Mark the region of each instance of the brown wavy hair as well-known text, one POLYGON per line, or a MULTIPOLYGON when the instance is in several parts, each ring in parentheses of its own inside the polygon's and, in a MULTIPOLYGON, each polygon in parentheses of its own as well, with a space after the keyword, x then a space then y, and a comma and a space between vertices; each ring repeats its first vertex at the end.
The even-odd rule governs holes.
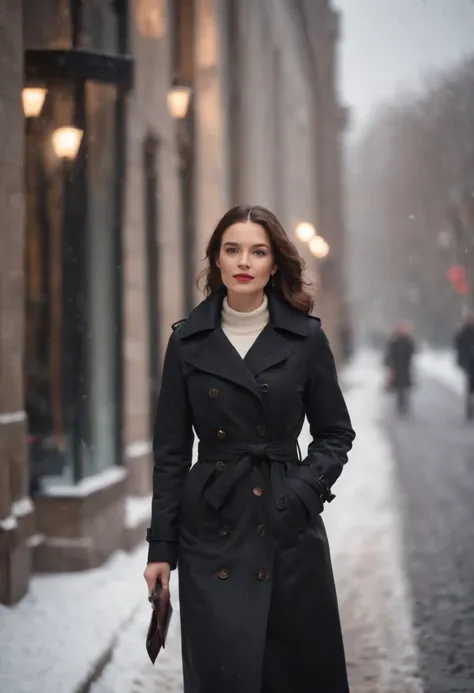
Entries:
POLYGON ((250 221, 260 225, 265 229, 270 241, 277 270, 272 279, 273 289, 293 308, 307 314, 313 310, 313 299, 308 289, 310 284, 303 279, 305 263, 279 221, 273 213, 261 206, 240 205, 230 209, 220 220, 214 230, 207 246, 205 259, 207 266, 198 277, 198 286, 204 277, 205 281, 204 292, 207 297, 222 286, 221 274, 217 264, 223 234, 231 226, 236 223, 250 221))

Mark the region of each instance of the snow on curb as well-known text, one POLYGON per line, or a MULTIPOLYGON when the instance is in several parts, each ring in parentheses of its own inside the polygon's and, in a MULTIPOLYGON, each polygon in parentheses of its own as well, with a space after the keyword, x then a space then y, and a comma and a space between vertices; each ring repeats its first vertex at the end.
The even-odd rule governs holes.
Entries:
POLYGON ((0 690, 11 693, 69 693, 84 690, 84 686, 93 678, 97 668, 104 665, 119 633, 126 626, 141 603, 146 602, 146 586, 142 576, 146 556, 143 545, 131 554, 118 553, 102 567, 87 572, 37 576, 32 579, 30 593, 15 607, 0 607, 0 690))

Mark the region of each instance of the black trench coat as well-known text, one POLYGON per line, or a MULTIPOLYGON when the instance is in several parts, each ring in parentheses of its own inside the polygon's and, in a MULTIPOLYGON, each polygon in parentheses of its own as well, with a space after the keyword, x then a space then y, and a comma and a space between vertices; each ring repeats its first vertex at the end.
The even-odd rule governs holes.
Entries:
POLYGON ((219 326, 224 289, 203 301, 171 335, 165 359, 154 434, 154 488, 151 525, 147 534, 150 561, 169 561, 173 569, 178 564, 185 693, 349 693, 337 602, 326 532, 320 515, 324 499, 340 474, 355 436, 337 380, 333 357, 319 320, 294 310, 272 290, 268 290, 270 321, 242 360, 219 326), (313 438, 306 457, 299 461, 297 443, 306 412, 313 438), (199 441, 199 462, 190 469, 194 428, 199 441))
POLYGON ((412 364, 415 351, 415 343, 412 337, 408 335, 395 335, 388 341, 385 353, 384 362, 386 367, 390 368, 390 386, 393 388, 409 388, 413 385, 412 370, 412 364))

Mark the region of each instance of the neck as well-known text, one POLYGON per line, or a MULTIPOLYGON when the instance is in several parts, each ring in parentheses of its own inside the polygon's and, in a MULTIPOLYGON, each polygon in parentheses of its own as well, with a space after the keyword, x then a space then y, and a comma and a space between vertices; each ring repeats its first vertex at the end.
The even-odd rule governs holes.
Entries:
POLYGON ((228 290, 227 296, 227 300, 229 307, 238 312, 251 312, 260 307, 264 299, 264 290, 263 290, 247 295, 238 294, 228 290))

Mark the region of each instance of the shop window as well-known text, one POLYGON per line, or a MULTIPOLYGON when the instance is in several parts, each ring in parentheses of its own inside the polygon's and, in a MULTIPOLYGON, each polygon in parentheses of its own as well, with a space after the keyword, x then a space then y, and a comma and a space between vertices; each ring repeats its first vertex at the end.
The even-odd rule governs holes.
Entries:
POLYGON ((123 52, 123 17, 127 12, 127 0, 40 0, 23 0, 23 20, 24 44, 29 49, 59 49, 64 50, 76 48, 107 53, 113 55, 123 52))
POLYGON ((92 474, 115 464, 116 414, 116 404, 118 400, 116 377, 118 353, 118 335, 115 309, 118 298, 117 294, 115 241, 116 177, 117 173, 116 154, 116 125, 117 93, 114 86, 90 81, 85 85, 85 96, 87 131, 87 232, 88 236, 85 278, 87 289, 87 340, 89 395, 89 442, 87 459, 84 464, 84 474, 92 474))
POLYGON ((127 54, 129 17, 127 0, 23 0, 25 91, 40 87, 45 98, 41 109, 27 117, 25 159, 27 205, 26 218, 26 293, 25 398, 28 417, 32 494, 38 493, 57 483, 73 483, 121 462, 122 375, 121 370, 122 320, 121 298, 123 190, 125 175, 125 100, 133 79, 133 59, 127 54), (60 149, 56 135, 61 128, 74 129, 76 148, 66 139, 60 149))
POLYGON ((119 20, 117 11, 118 5, 117 0, 83 0, 82 6, 83 18, 83 30, 81 46, 87 49, 94 49, 113 54, 119 52, 119 20))
POLYGON ((29 426, 32 494, 40 492, 53 483, 72 483, 117 463, 117 443, 120 400, 118 378, 121 332, 117 319, 120 288, 117 269, 120 265, 118 235, 121 229, 116 210, 123 178, 117 160, 119 134, 117 127, 120 103, 116 86, 87 80, 82 88, 57 84, 48 90, 41 116, 29 123, 26 135, 26 180, 27 202, 26 229, 26 306, 25 395, 29 426), (76 156, 60 158, 53 145, 53 132, 66 124, 75 123, 83 134, 76 156))

